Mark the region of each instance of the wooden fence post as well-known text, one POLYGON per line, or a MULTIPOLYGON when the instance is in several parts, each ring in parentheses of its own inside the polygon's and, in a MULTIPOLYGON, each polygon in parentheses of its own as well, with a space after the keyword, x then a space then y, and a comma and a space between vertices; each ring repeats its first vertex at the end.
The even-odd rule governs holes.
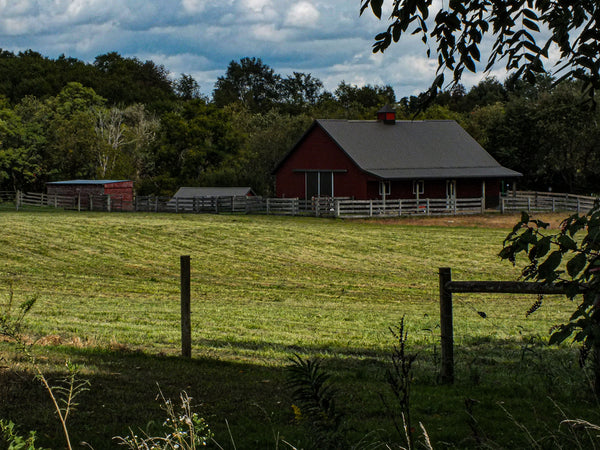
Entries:
POLYGON ((453 335, 452 293, 445 288, 446 284, 451 281, 451 268, 439 268, 440 309, 441 346, 441 382, 444 384, 452 384, 454 380, 453 335))
POLYGON ((181 286, 181 334, 182 356, 187 358, 191 358, 191 314, 190 299, 191 295, 190 282, 190 255, 182 255, 180 258, 181 286))
POLYGON ((16 208, 17 212, 19 209, 21 197, 21 191, 17 189, 15 201, 16 208))

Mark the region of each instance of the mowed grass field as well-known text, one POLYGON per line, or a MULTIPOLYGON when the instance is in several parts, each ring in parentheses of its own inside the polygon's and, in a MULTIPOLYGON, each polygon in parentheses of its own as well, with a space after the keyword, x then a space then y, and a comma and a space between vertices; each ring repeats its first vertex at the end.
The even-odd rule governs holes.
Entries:
MULTIPOLYGON (((53 210, 15 211, 0 209, 0 300, 6 302, 12 290, 15 301, 38 298, 26 321, 41 366, 58 380, 66 358, 82 365, 82 376, 90 380, 90 390, 80 396, 78 410, 70 418, 73 436, 97 449, 114 448, 111 436, 128 434, 128 427, 153 430, 164 416, 155 398, 159 388, 172 399, 185 389, 194 399, 196 410, 209 421, 221 446, 233 448, 225 420, 229 425, 236 448, 277 448, 278 436, 301 447, 307 439, 302 425, 295 422, 285 371, 291 354, 320 358, 339 389, 338 407, 346 415, 350 437, 401 442, 383 402, 393 405, 384 378, 393 341, 389 328, 405 317, 410 350, 419 354, 415 367, 413 417, 425 425, 435 448, 477 447, 482 440, 510 448, 528 442, 527 434, 513 422, 521 422, 540 440, 555 432, 563 415, 592 419, 595 408, 585 373, 577 367, 577 350, 568 346, 557 349, 544 346, 551 325, 565 321, 574 305, 560 297, 546 296, 543 308, 527 318, 525 314, 536 298, 523 295, 455 295, 454 313, 457 381, 454 386, 439 386, 439 323, 438 268, 451 266, 455 280, 516 280, 520 271, 496 256, 509 229, 488 226, 485 218, 384 222, 262 216, 73 213, 53 210), (179 255, 191 255, 193 359, 180 359, 179 255)), ((16 421, 23 431, 36 428, 41 444, 61 449, 60 431, 44 392, 31 376, 29 364, 6 341, 0 347, 5 357, 0 373, 0 416, 16 421)), ((516 215, 503 223, 517 223, 516 215)))

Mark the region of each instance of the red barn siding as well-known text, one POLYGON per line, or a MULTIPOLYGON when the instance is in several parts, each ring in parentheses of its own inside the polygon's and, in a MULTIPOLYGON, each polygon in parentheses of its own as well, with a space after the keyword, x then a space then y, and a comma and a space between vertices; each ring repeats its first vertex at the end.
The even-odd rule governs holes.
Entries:
POLYGON ((133 181, 125 181, 121 182, 113 183, 108 183, 104 185, 104 195, 111 195, 111 197, 119 198, 123 200, 123 202, 127 202, 129 203, 133 201, 133 181))
POLYGON ((367 198, 367 175, 357 167, 354 163, 332 140, 320 127, 314 127, 311 131, 288 157, 279 168, 276 175, 276 193, 277 197, 300 198, 305 198, 305 171, 334 171, 334 196, 342 197, 367 198))

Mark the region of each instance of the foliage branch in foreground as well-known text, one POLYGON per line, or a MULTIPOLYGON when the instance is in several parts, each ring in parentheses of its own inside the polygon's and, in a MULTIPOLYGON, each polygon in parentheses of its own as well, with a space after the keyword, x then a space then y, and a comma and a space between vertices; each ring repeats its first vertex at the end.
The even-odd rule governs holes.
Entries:
MULTIPOLYGON (((600 217, 600 204, 597 203, 585 216, 574 214, 563 221, 557 233, 548 232, 548 223, 532 219, 523 211, 521 219, 504 240, 504 246, 499 255, 502 259, 506 259, 515 264, 517 256, 522 253, 527 255, 528 263, 522 270, 522 279, 557 284, 563 287, 566 295, 570 300, 577 301, 577 305, 568 322, 552 328, 549 344, 558 344, 570 337, 583 345, 582 350, 583 361, 590 351, 594 348, 596 368, 596 389, 600 389, 600 217)), ((542 306, 539 299, 531 309, 530 313, 542 306)))
MULTIPOLYGON (((391 23, 386 30, 376 35, 372 52, 382 52, 407 33, 419 35, 427 48, 427 56, 431 54, 430 41, 434 40, 437 44, 438 68, 436 77, 430 89, 430 94, 434 94, 443 87, 445 69, 452 71, 454 84, 459 81, 465 68, 476 73, 476 63, 481 59, 480 48, 484 36, 491 35, 495 40, 484 71, 490 70, 498 60, 506 59, 506 69, 533 82, 537 74, 547 72, 543 61, 548 59, 551 47, 558 48, 560 57, 556 70, 561 79, 572 78, 583 80, 589 98, 594 102, 595 91, 600 87, 600 5, 597 0, 555 0, 473 0, 444 2, 442 7, 431 0, 392 0, 391 23), (434 20, 429 18, 435 14, 434 20)), ((361 15, 369 6, 377 18, 381 18, 384 0, 361 0, 361 15)))

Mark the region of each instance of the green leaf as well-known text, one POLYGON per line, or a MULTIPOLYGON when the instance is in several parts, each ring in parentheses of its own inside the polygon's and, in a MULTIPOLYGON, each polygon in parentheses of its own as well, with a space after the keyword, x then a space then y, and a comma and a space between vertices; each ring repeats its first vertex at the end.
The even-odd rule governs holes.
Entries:
POLYGON ((571 323, 567 325, 561 325, 558 331, 555 331, 551 336, 549 340, 549 345, 558 344, 562 343, 566 339, 572 334, 572 328, 571 323))
POLYGON ((565 234, 561 234, 558 239, 558 242, 561 248, 561 251, 565 252, 569 250, 573 251, 577 249, 577 245, 575 241, 569 236, 565 234))
POLYGON ((474 73, 476 72, 476 67, 474 61, 469 56, 465 56, 463 59, 463 63, 464 63, 468 70, 474 73))
POLYGON ((502 259, 507 259, 514 258, 514 245, 510 245, 505 247, 499 252, 498 256, 502 259))
POLYGON ((544 236, 546 237, 541 238, 535 246, 534 248, 535 250, 535 258, 538 259, 542 258, 547 254, 551 247, 551 238, 548 236, 544 236))
POLYGON ((532 30, 537 31, 539 32, 540 30, 537 24, 533 21, 529 19, 524 18, 523 21, 523 25, 528 28, 532 30))
POLYGON ((585 253, 579 253, 569 261, 566 266, 567 272, 571 278, 575 278, 583 269, 587 263, 587 259, 585 253))
POLYGON ((562 260, 562 253, 559 251, 553 251, 548 257, 538 268, 538 279, 543 280, 553 280, 557 278, 556 269, 560 264, 562 260))
POLYGON ((371 0, 371 8, 375 16, 379 19, 381 19, 382 9, 383 0, 371 0))

